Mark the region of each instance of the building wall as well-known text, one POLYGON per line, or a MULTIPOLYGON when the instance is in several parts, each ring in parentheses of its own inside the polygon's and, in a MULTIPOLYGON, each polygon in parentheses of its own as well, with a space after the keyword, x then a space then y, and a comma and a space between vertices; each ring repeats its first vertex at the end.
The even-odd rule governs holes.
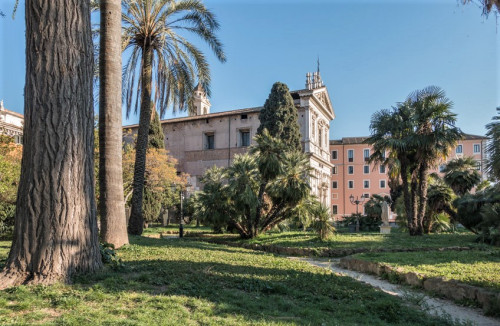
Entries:
MULTIPOLYGON (((334 167, 331 177, 332 189, 331 194, 332 212, 338 211, 334 216, 337 219, 350 214, 356 213, 356 205, 350 203, 349 197, 352 195, 359 198, 366 195, 371 196, 375 194, 384 196, 390 194, 387 171, 381 172, 380 167, 365 161, 364 150, 369 150, 369 154, 372 155, 372 146, 346 138, 339 141, 331 141, 330 148, 332 157, 331 161, 334 167), (349 161, 348 154, 349 149, 353 151, 354 155, 352 162, 349 161), (333 151, 337 151, 337 159, 334 158, 333 151), (381 181, 385 182, 385 187, 380 186, 381 181), (365 173, 365 166, 368 166, 368 173, 365 173), (350 188, 349 181, 352 181, 353 188, 350 188), (351 166, 352 168, 352 174, 348 173, 351 166), (365 187, 365 181, 368 181, 368 187, 365 187), (333 173, 336 169, 337 174, 333 173), (336 182, 337 188, 334 188, 336 182)), ((431 172, 436 172, 442 176, 443 174, 439 172, 440 168, 448 161, 460 157, 472 156, 480 165, 478 168, 484 180, 487 176, 483 173, 484 159, 484 150, 486 143, 486 139, 478 136, 470 136, 466 138, 474 138, 459 141, 457 145, 462 145, 462 154, 456 152, 456 148, 451 149, 448 157, 438 164, 431 172), (479 151, 474 152, 474 145, 479 145, 479 151)), ((361 203, 358 207, 359 213, 364 213, 364 207, 361 203)), ((395 214, 391 214, 391 219, 395 218, 395 214)), ((361 136, 359 140, 364 140, 361 136)))
MULTIPOLYGON (((183 118, 171 119, 162 121, 162 126, 165 136, 165 146, 172 156, 178 160, 178 170, 191 176, 189 181, 194 190, 201 190, 200 177, 204 174, 205 170, 213 166, 226 167, 231 164, 234 155, 244 153, 250 148, 242 145, 241 132, 245 131, 250 133, 250 145, 254 143, 253 139, 260 124, 258 116, 261 108, 251 108, 210 114, 198 114, 183 118), (214 135, 214 149, 207 149, 207 134, 214 135)), ((331 167, 329 145, 329 126, 334 117, 334 112, 325 86, 317 84, 318 87, 291 92, 298 112, 298 121, 301 134, 301 141, 304 152, 308 154, 313 172, 309 181, 312 193, 317 196, 324 205, 331 207, 330 193, 331 189, 330 181, 331 167)), ((133 133, 137 132, 137 125, 124 127, 124 129, 131 129, 133 133)))
POLYGON ((13 137, 16 143, 22 143, 22 139, 23 131, 24 120, 23 115, 19 114, 19 113, 7 110, 3 105, 3 101, 0 101, 0 134, 7 135, 13 137))
POLYGON ((258 111, 254 110, 249 112, 245 111, 223 116, 192 119, 167 120, 162 123, 165 136, 165 145, 171 155, 179 161, 178 170, 187 173, 191 176, 190 182, 196 191, 201 189, 199 179, 207 169, 213 166, 226 167, 230 164, 235 154, 241 154, 247 151, 248 147, 242 145, 240 131, 250 131, 250 144, 254 143, 253 139, 259 126, 258 111), (206 149, 206 135, 210 133, 214 135, 214 149, 206 149))

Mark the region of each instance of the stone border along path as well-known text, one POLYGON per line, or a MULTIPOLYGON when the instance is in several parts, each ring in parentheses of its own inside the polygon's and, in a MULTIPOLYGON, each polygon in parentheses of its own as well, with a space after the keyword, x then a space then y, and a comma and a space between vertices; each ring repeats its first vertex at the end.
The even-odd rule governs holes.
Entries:
POLYGON ((485 326, 500 326, 500 320, 489 317, 483 315, 479 309, 470 308, 457 305, 449 301, 430 297, 424 294, 422 291, 411 289, 407 287, 390 283, 375 276, 370 275, 342 268, 338 264, 339 260, 320 260, 308 258, 288 257, 290 259, 304 261, 318 267, 329 269, 335 273, 350 277, 360 282, 366 283, 391 295, 399 297, 411 304, 415 305, 417 303, 422 310, 431 315, 451 318, 458 320, 463 323, 470 322, 476 325, 485 326))
POLYGON ((494 292, 488 289, 463 283, 456 280, 448 280, 441 277, 428 277, 423 274, 412 272, 405 272, 404 268, 390 266, 386 264, 360 259, 353 257, 345 257, 340 259, 339 267, 364 273, 372 274, 383 277, 390 275, 403 283, 435 293, 444 297, 455 301, 466 300, 474 301, 482 307, 484 311, 500 311, 500 293, 494 292))

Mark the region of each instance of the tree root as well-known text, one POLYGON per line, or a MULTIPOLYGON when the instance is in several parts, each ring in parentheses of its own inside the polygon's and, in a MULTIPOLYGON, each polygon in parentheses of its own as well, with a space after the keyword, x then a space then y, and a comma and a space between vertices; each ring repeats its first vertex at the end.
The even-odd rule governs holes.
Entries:
POLYGON ((38 274, 34 274, 20 271, 16 269, 6 269, 0 272, 0 290, 2 290, 13 287, 21 285, 33 285, 37 284, 48 285, 67 279, 63 275, 55 274, 46 275, 38 274))

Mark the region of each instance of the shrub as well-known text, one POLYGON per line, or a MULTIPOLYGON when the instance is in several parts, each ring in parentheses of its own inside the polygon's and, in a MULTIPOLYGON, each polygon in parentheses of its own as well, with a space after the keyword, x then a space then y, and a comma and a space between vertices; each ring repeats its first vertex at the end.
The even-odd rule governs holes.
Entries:
POLYGON ((11 240, 13 235, 14 224, 15 210, 15 205, 7 203, 0 203, 0 240, 11 240))

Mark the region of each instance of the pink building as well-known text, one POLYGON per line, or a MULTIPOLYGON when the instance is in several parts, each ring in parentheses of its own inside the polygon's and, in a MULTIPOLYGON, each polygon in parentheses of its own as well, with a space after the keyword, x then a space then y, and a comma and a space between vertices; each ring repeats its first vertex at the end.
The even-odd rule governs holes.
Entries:
MULTIPOLYGON (((332 183, 331 192, 332 214, 335 219, 351 214, 356 213, 356 205, 351 204, 349 197, 352 196, 360 198, 364 197, 368 198, 375 194, 384 196, 390 194, 390 189, 388 183, 387 169, 383 166, 368 163, 368 158, 372 153, 372 149, 370 145, 364 143, 367 137, 347 137, 340 140, 330 140, 331 162, 334 166, 332 172, 332 183)), ((481 172, 482 178, 486 178, 483 172, 484 148, 487 140, 484 136, 466 135, 464 139, 458 142, 456 148, 452 149, 449 156, 446 161, 460 157, 473 156, 477 161, 477 169, 481 172)), ((358 207, 360 213, 364 213, 364 207, 362 203, 358 207)), ((434 170, 437 172, 443 168, 445 161, 434 170)))

